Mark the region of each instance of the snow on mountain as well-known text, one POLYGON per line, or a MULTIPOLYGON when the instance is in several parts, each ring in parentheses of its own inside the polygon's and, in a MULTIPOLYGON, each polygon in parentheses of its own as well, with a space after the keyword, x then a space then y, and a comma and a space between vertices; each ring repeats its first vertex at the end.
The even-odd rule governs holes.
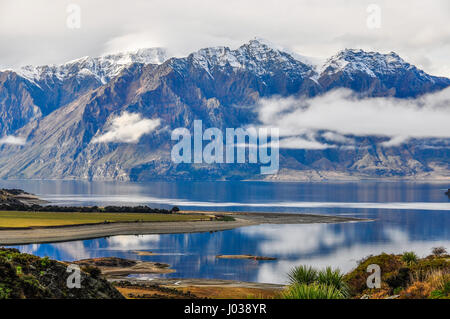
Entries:
POLYGON ((207 73, 211 75, 214 68, 218 68, 223 69, 230 66, 233 70, 244 69, 255 72, 258 76, 271 74, 276 69, 284 71, 290 71, 301 75, 305 75, 312 72, 311 67, 305 63, 296 59, 290 54, 282 50, 277 47, 259 39, 254 39, 235 50, 222 46, 202 49, 190 55, 194 64, 204 69, 207 73))
MULTIPOLYGON (((234 166, 229 165, 205 167, 174 165, 170 155, 170 128, 191 127, 195 119, 202 119, 206 127, 239 127, 258 123, 254 108, 249 107, 264 98, 308 98, 317 97, 336 89, 348 89, 365 98, 383 97, 412 98, 450 87, 450 79, 430 76, 406 62, 394 53, 384 54, 359 50, 345 50, 330 58, 320 67, 302 57, 264 41, 255 39, 235 49, 224 47, 205 48, 182 58, 173 58, 166 62, 167 54, 162 49, 148 49, 130 53, 115 54, 94 58, 86 57, 57 66, 27 67, 21 69, 21 74, 37 84, 35 85, 13 72, 0 72, 0 134, 27 137, 27 145, 0 145, 0 178, 71 178, 107 180, 193 179, 254 178, 259 170, 250 165, 234 166), (138 143, 118 143, 117 139, 107 143, 90 143, 95 136, 103 136, 110 131, 108 121, 125 112, 133 112, 146 119, 159 119, 164 129, 143 135, 138 143), (134 62, 161 64, 131 67, 119 74, 122 69, 134 62)), ((434 145, 425 150, 413 140, 399 147, 379 146, 385 140, 379 137, 353 136, 348 148, 336 148, 324 150, 282 150, 280 158, 280 177, 313 176, 408 177, 449 176, 448 162, 449 149, 434 145)), ((326 143, 347 138, 323 134, 326 143)))
POLYGON ((266 39, 256 37, 255 40, 271 48, 288 54, 298 61, 315 69, 317 69, 320 67, 324 64, 324 58, 306 56, 298 53, 292 50, 285 47, 281 46, 266 39))
POLYGON ((430 80, 432 78, 424 72, 418 69, 414 66, 406 62, 399 56, 394 51, 387 54, 383 54, 376 52, 367 52, 362 50, 350 49, 345 49, 327 60, 321 69, 321 74, 326 74, 328 75, 340 72, 345 72, 351 74, 357 72, 362 72, 367 74, 372 77, 377 77, 377 75, 385 75, 394 74, 400 71, 416 71, 420 75, 430 80))
MULTIPOLYGON (((364 73, 373 78, 380 76, 391 75, 400 72, 407 71, 415 73, 417 77, 432 82, 434 78, 405 61, 394 52, 384 54, 352 49, 346 49, 326 60, 304 56, 263 39, 256 38, 234 50, 224 46, 205 48, 193 53, 189 57, 195 65, 205 70, 211 77, 214 69, 246 70, 254 72, 257 76, 272 75, 277 71, 285 72, 296 78, 309 78, 318 83, 319 77, 328 76, 342 72, 351 75, 357 73, 364 73)), ((135 62, 147 64, 161 64, 170 58, 168 52, 162 48, 148 48, 129 52, 104 55, 96 58, 84 57, 60 65, 26 66, 15 71, 21 76, 33 82, 39 86, 41 81, 51 85, 55 81, 62 81, 73 78, 78 79, 89 77, 93 78, 104 84, 117 75, 127 66, 135 62)))
POLYGON ((365 74, 371 78, 376 78, 410 73, 422 81, 435 82, 436 78, 410 64, 393 52, 386 54, 353 49, 346 49, 326 60, 306 57, 261 39, 254 39, 234 50, 224 46, 205 48, 193 53, 189 57, 195 65, 203 69, 213 78, 213 73, 215 69, 225 70, 229 67, 231 71, 244 70, 253 71, 257 76, 274 75, 278 70, 297 78, 308 78, 317 83, 321 77, 333 75, 342 72, 353 78, 359 74, 365 74))
POLYGON ((41 81, 56 80, 63 81, 74 76, 80 77, 93 76, 97 78, 100 82, 104 84, 117 75, 127 66, 133 63, 156 64, 160 64, 167 60, 169 56, 166 50, 162 48, 146 48, 128 52, 104 55, 99 57, 84 57, 59 65, 30 66, 32 65, 25 66, 15 71, 20 75, 29 80, 37 84, 41 81))

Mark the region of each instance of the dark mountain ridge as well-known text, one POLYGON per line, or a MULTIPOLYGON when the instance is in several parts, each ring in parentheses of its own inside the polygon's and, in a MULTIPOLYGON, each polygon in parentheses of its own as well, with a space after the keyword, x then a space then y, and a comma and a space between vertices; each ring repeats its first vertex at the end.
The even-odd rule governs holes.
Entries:
MULTIPOLYGON (((37 107, 30 82, 12 73, 8 76, 16 78, 14 84, 22 99, 4 99, 2 114, 17 117, 6 106, 16 110, 19 106, 36 110, 36 114, 24 110, 21 122, 3 129, 3 134, 11 132, 28 140, 25 145, 0 145, 0 178, 45 178, 68 179, 124 180, 173 179, 260 179, 258 166, 253 164, 174 164, 170 158, 171 143, 170 136, 171 130, 178 127, 192 128, 194 119, 202 119, 205 127, 240 127, 258 122, 254 107, 261 98, 293 96, 306 99, 340 88, 350 89, 359 97, 383 97, 412 98, 449 87, 450 79, 431 76, 404 61, 396 53, 382 54, 357 50, 346 50, 329 59, 323 66, 315 66, 257 40, 253 40, 235 50, 224 47, 202 49, 183 58, 171 58, 160 64, 130 63, 106 83, 87 77, 85 82, 74 81, 54 87, 47 92, 49 97, 64 96, 65 100, 52 105, 64 104, 53 110, 37 107), (142 136, 137 143, 112 142, 100 143, 94 141, 107 132, 115 118, 125 113, 138 114, 147 119, 161 119, 158 128, 142 136), (54 93, 56 89, 63 93, 54 93)), ((354 149, 338 148, 319 150, 296 150, 282 149, 280 155, 281 170, 278 175, 263 178, 305 180, 364 178, 425 178, 449 176, 449 148, 444 140, 444 147, 422 149, 419 141, 413 141, 396 147, 386 148, 379 145, 380 137, 357 138, 358 142, 354 149)), ((0 95, 11 91, 11 84, 1 84, 0 95)))

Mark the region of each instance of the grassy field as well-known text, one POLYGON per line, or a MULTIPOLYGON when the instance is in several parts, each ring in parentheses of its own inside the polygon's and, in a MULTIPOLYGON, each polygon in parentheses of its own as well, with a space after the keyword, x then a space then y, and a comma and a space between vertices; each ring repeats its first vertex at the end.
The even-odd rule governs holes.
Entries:
POLYGON ((97 223, 110 222, 134 222, 138 221, 145 222, 165 222, 190 221, 209 220, 209 216, 203 215, 181 214, 154 214, 132 213, 80 213, 76 212, 72 213, 56 212, 34 212, 12 211, 0 211, 0 228, 36 227, 73 225, 97 223))

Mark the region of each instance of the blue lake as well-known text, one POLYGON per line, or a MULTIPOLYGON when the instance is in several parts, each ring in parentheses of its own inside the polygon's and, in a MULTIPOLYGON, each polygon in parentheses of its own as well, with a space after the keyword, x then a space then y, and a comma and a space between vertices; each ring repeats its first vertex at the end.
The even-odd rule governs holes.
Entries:
POLYGON ((306 264, 322 267, 329 265, 347 271, 353 268, 358 260, 370 254, 386 253, 399 253, 412 250, 422 256, 429 254, 432 247, 443 246, 450 250, 450 199, 444 194, 448 184, 386 182, 320 183, 211 182, 170 182, 124 183, 60 181, 0 181, 0 188, 21 188, 59 205, 131 205, 146 204, 153 207, 171 207, 176 205, 183 209, 197 209, 201 210, 306 213, 347 216, 376 219, 370 222, 330 224, 290 225, 261 225, 211 233, 123 236, 60 243, 17 246, 21 251, 67 261, 94 257, 113 256, 169 263, 177 272, 164 276, 180 278, 215 278, 274 283, 286 282, 286 272, 295 265, 306 264), (228 260, 215 258, 220 254, 249 254, 276 257, 276 261, 228 260), (136 256, 134 250, 146 250, 159 254, 154 256, 136 256))

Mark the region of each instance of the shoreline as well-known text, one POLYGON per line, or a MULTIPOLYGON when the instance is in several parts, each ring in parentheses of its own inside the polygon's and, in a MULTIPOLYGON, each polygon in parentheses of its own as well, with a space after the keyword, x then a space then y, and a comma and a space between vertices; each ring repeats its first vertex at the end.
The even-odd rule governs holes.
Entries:
POLYGON ((334 178, 312 179, 244 179, 238 180, 216 179, 207 180, 201 179, 197 180, 185 179, 176 180, 160 179, 152 179, 144 181, 126 180, 101 179, 97 180, 78 178, 80 179, 58 178, 30 178, 26 179, 20 178, 0 179, 0 182, 8 183, 9 182, 27 182, 31 181, 38 182, 46 181, 55 182, 72 182, 117 183, 121 183, 142 184, 159 182, 176 183, 177 181, 186 182, 212 182, 216 183, 227 182, 245 182, 292 183, 305 183, 309 184, 320 183, 343 183, 366 182, 396 182, 436 184, 447 184, 450 180, 450 176, 443 175, 422 177, 414 176, 407 176, 402 178, 388 177, 355 176, 351 175, 346 178, 334 178))
POLYGON ((116 276, 118 277, 107 277, 108 282, 116 282, 125 281, 134 284, 155 284, 164 286, 180 288, 193 287, 212 287, 221 288, 225 287, 236 288, 256 288, 277 289, 281 289, 286 288, 287 284, 268 283, 264 283, 248 281, 243 281, 228 279, 220 279, 198 278, 155 278, 150 281, 129 277, 116 276))
POLYGON ((155 279, 151 281, 135 280, 128 278, 119 278, 117 279, 107 279, 125 298, 130 299, 222 299, 248 299, 252 297, 260 299, 270 299, 278 297, 285 287, 284 285, 249 282, 231 280, 213 279, 155 279))
POLYGON ((178 278, 156 278, 149 281, 130 278, 119 277, 117 278, 107 278, 108 281, 113 284, 117 290, 128 299, 154 299, 156 294, 157 298, 200 299, 204 298, 213 299, 248 299, 249 297, 266 298, 274 298, 279 295, 281 291, 287 287, 283 284, 262 283, 254 282, 247 282, 234 280, 216 279, 178 278))
POLYGON ((0 230, 0 246, 6 246, 62 242, 93 239, 121 235, 139 235, 162 234, 196 233, 229 230, 242 227, 259 225, 264 224, 304 224, 327 223, 357 222, 372 221, 368 219, 323 215, 272 213, 243 213, 192 211, 183 211, 186 213, 209 214, 217 214, 233 216, 235 221, 192 221, 170 222, 152 222, 116 223, 88 225, 75 225, 52 228, 45 227, 41 228, 6 230, 4 229, 0 230))

